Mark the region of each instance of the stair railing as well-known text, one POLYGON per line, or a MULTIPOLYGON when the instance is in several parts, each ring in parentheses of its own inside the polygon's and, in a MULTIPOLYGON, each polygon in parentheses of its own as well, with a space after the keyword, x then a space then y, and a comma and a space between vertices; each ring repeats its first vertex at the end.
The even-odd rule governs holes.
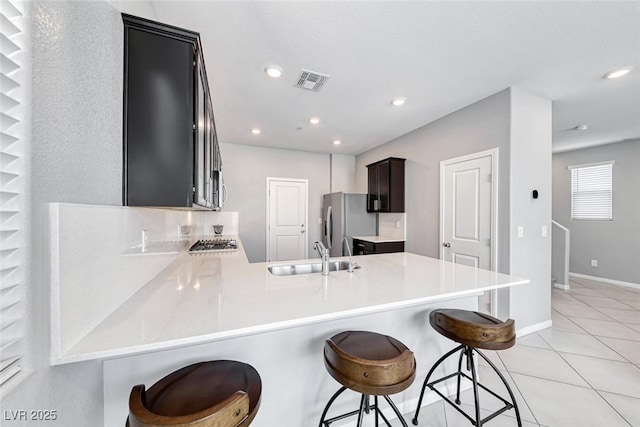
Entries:
POLYGON ((556 280, 554 287, 566 290, 569 290, 569 273, 570 251, 570 230, 552 219, 552 275, 556 280))

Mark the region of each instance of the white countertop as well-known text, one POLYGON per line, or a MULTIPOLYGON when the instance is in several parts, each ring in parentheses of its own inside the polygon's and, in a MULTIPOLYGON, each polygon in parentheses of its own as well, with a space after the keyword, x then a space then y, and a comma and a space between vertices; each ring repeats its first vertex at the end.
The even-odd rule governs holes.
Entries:
POLYGON ((75 345, 50 362, 57 364, 121 356, 206 342, 298 326, 477 294, 482 291, 523 284, 529 280, 442 261, 409 253, 398 253, 352 257, 362 267, 351 274, 346 271, 333 272, 327 277, 318 273, 293 276, 272 276, 267 269, 269 265, 299 263, 306 261, 271 263, 249 263, 241 246, 238 252, 190 255, 186 251, 178 255, 176 260, 117 309, 75 345))
POLYGON ((406 239, 402 239, 380 236, 355 236, 352 238, 362 240, 374 243, 396 242, 404 242, 405 240, 406 239))

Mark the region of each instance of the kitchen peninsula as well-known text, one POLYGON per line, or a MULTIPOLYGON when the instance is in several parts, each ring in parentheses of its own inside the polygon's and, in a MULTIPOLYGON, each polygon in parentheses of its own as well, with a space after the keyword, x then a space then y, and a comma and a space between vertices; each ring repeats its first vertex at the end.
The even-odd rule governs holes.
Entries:
MULTIPOLYGON (((127 412, 128 393, 133 385, 141 383, 150 384, 175 369, 197 361, 220 359, 232 359, 251 363, 260 373, 263 383, 262 404, 254 425, 266 427, 281 425, 303 426, 316 424, 323 405, 338 386, 326 373, 322 361, 322 349, 325 339, 338 331, 365 329, 392 335, 406 344, 415 352, 418 363, 418 377, 424 376, 431 363, 451 344, 429 329, 427 318, 430 310, 436 307, 477 308, 477 296, 483 291, 523 284, 528 280, 442 261, 409 253, 398 253, 353 257, 361 267, 353 272, 337 271, 325 276, 315 273, 290 276, 273 276, 266 268, 274 263, 248 263, 240 242, 239 251, 229 253, 189 255, 185 249, 175 254, 159 272, 76 342, 67 340, 67 348, 52 348, 52 364, 62 364, 91 359, 103 359, 105 426, 120 425, 127 412)), ((412 405, 420 388, 416 384, 398 396, 398 403, 412 405)), ((63 328, 52 333, 63 339, 66 332, 63 328)), ((59 296, 64 294, 65 283, 59 282, 59 296)), ((58 222, 65 215, 58 211, 58 222)))

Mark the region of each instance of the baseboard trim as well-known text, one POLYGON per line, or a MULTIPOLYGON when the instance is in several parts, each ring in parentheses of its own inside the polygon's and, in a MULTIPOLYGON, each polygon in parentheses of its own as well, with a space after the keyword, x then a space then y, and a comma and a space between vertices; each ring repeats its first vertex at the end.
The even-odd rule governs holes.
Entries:
POLYGON ((552 326, 552 320, 548 320, 543 322, 536 324, 520 329, 519 328, 516 332, 516 336, 519 337, 525 336, 532 333, 548 328, 552 326))
POLYGON ((568 290, 570 289, 570 285, 568 284, 564 284, 554 283, 554 288, 555 288, 567 291, 568 290))
POLYGON ((572 277, 582 278, 601 282, 611 284, 627 287, 638 289, 640 289, 640 284, 629 282, 622 281, 611 279, 588 275, 577 273, 569 272, 569 276, 572 277))

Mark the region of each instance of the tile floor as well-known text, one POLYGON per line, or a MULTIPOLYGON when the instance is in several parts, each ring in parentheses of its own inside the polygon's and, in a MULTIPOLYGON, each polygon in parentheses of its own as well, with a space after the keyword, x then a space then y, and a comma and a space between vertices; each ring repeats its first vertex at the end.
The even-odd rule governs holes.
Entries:
MULTIPOLYGON (((518 401, 524 426, 557 427, 593 427, 640 426, 640 290, 601 283, 585 279, 573 278, 570 283, 570 291, 554 289, 552 293, 552 305, 553 327, 519 338, 515 347, 498 352, 484 351, 510 383, 518 401)), ((447 404, 438 402, 421 409, 418 425, 428 427, 462 427, 471 425, 465 418, 447 404)), ((480 370, 481 382, 494 390, 505 390, 491 369, 481 363, 480 370)), ((486 424, 492 427, 517 426, 512 409, 486 424)), ((481 393, 480 401, 485 415, 492 409, 499 407, 497 400, 486 393, 481 393)), ((473 395, 470 389, 463 393, 463 408, 472 412, 473 395)), ((404 416, 410 426, 413 413, 404 416)))

